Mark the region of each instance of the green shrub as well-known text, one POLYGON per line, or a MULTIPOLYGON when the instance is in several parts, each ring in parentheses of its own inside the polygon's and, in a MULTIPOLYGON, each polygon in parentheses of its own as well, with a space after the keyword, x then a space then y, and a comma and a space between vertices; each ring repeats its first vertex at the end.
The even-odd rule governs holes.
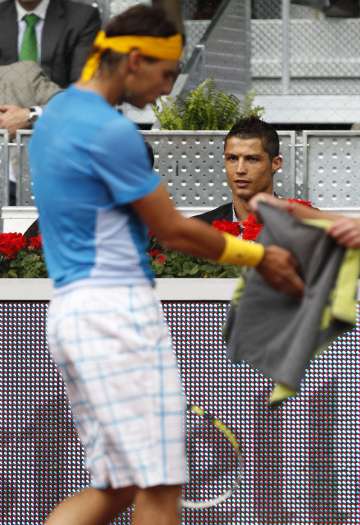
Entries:
POLYGON ((178 97, 175 100, 170 97, 161 100, 158 107, 154 105, 154 112, 162 130, 227 130, 231 128, 235 122, 241 118, 254 116, 261 117, 264 112, 264 108, 260 106, 253 106, 255 95, 254 91, 249 91, 242 102, 235 96, 217 89, 215 83, 212 79, 207 79, 198 86, 192 91, 187 94, 184 98, 178 97))

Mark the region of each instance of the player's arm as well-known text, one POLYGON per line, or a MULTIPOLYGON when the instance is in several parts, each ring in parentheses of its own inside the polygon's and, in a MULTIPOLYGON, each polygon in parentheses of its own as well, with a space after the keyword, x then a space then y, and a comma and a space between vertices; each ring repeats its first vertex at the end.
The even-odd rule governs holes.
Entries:
POLYGON ((332 226, 328 229, 328 234, 334 238, 338 243, 348 248, 360 248, 360 219, 357 218, 347 217, 337 214, 325 212, 296 203, 287 201, 286 199, 279 199, 266 194, 258 194, 249 202, 252 208, 256 213, 259 202, 265 202, 285 211, 300 219, 324 219, 332 221, 332 226))
POLYGON ((254 266, 269 284, 282 291, 291 295, 300 296, 303 291, 303 283, 296 271, 296 263, 292 255, 287 251, 279 247, 271 246, 265 249, 262 245, 241 240, 227 234, 223 234, 212 227, 199 220, 190 218, 186 219, 175 209, 165 189, 161 184, 157 189, 145 197, 133 202, 133 207, 142 220, 164 246, 170 249, 184 252, 192 255, 214 260, 223 263, 237 264, 247 266, 254 266))

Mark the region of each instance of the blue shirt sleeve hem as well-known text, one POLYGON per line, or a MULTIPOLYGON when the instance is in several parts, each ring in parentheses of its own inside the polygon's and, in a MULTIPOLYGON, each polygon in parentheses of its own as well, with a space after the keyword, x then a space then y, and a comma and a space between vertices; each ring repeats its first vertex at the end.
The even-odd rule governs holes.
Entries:
POLYGON ((113 195, 115 204, 122 206, 127 204, 131 204, 131 203, 144 197, 148 195, 158 188, 161 182, 160 178, 154 175, 148 182, 148 183, 135 191, 126 193, 126 196, 120 195, 119 196, 113 195))

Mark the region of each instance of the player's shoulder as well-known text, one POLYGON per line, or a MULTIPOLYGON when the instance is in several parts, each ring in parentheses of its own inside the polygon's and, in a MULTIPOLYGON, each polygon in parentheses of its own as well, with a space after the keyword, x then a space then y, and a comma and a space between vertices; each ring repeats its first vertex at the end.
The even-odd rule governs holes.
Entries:
POLYGON ((101 123, 98 129, 94 146, 96 151, 100 153, 104 152, 114 158, 133 158, 139 154, 140 143, 144 143, 135 124, 120 114, 115 111, 109 111, 106 116, 104 115, 101 123))
POLYGON ((139 133, 138 129, 134 123, 115 110, 113 110, 108 113, 108 119, 106 124, 103 128, 103 131, 106 132, 107 137, 114 136, 119 139, 130 144, 139 139, 139 133))

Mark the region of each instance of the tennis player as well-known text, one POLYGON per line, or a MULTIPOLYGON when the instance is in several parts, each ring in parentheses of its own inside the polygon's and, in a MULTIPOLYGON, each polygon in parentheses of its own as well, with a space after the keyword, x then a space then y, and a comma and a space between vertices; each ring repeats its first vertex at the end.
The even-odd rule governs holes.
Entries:
POLYGON ((100 525, 108 523, 131 503, 135 501, 134 525, 174 525, 179 523, 179 499, 182 483, 186 481, 186 465, 184 449, 184 402, 176 364, 159 302, 153 290, 153 279, 146 254, 147 226, 166 247, 226 263, 254 266, 271 283, 287 293, 301 296, 303 284, 296 272, 295 262, 289 253, 276 247, 267 248, 221 233, 197 220, 184 218, 177 212, 159 178, 151 169, 143 140, 136 127, 112 107, 126 101, 139 108, 170 92, 178 71, 178 64, 183 48, 183 38, 159 9, 138 5, 111 20, 98 35, 80 81, 53 99, 36 125, 30 148, 30 163, 49 273, 55 284, 55 293, 49 311, 48 335, 50 348, 65 381, 76 425, 86 453, 86 466, 91 475, 91 486, 59 504, 46 520, 47 525, 100 525))

